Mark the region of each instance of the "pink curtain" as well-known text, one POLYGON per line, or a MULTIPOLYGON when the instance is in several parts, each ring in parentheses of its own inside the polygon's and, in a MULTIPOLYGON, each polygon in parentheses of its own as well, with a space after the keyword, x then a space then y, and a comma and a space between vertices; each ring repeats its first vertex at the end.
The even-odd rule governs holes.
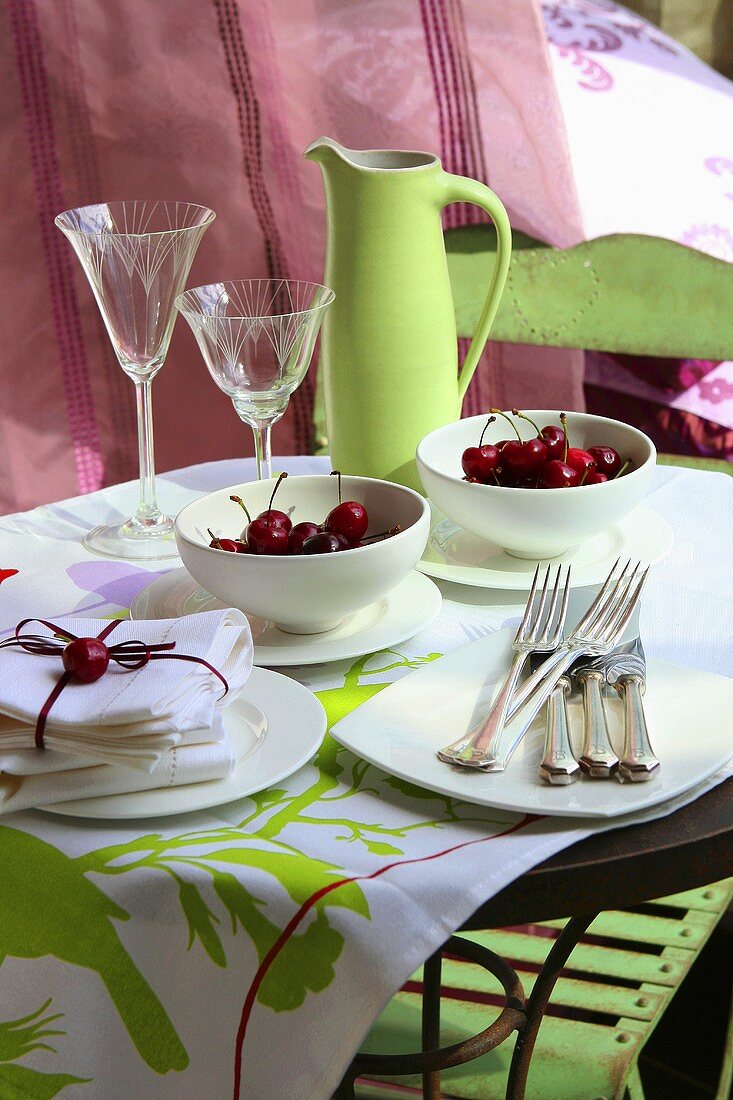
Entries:
MULTIPOLYGON (((65 207, 124 198, 175 198, 211 205, 218 218, 204 238, 188 284, 223 278, 271 275, 320 278, 324 240, 323 197, 318 169, 300 158, 310 139, 324 132, 351 146, 421 148, 439 152, 447 169, 486 180, 503 198, 515 226, 561 247, 584 237, 537 4, 481 0, 145 0, 14 0, 0 13, 0 49, 5 77, 0 105, 0 156, 5 167, 3 216, 0 222, 0 345, 2 349, 0 508, 6 511, 90 490, 136 475, 136 441, 132 387, 117 365, 81 268, 52 220, 65 207)), ((207 375, 190 333, 180 321, 154 391, 157 468, 251 453, 249 434, 207 375)), ((493 346, 477 375, 464 411, 476 412, 493 403, 527 402, 528 387, 553 405, 582 408, 582 355, 493 346)), ((275 450, 305 452, 312 446, 313 371, 275 432, 275 450)), ((469 206, 447 212, 448 226, 478 217, 469 206)))

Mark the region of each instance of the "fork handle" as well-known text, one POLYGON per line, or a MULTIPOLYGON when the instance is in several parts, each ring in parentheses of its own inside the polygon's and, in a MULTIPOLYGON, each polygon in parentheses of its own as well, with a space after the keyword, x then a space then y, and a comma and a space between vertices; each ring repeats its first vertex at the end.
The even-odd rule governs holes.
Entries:
POLYGON ((495 747, 500 739, 505 723, 509 703, 528 655, 527 651, 519 651, 514 657, 508 673, 484 721, 456 741, 438 751, 438 757, 446 762, 476 767, 488 767, 495 762, 495 747))
POLYGON ((624 744, 619 765, 619 774, 621 778, 636 782, 651 780, 659 767, 659 761, 652 750, 643 707, 642 696, 645 686, 643 677, 636 675, 622 676, 617 683, 616 688, 623 701, 624 707, 624 744))
POLYGON ((539 775, 544 781, 553 785, 568 785, 578 778, 580 768, 573 754, 569 731, 569 724, 566 700, 570 685, 567 678, 562 676, 553 690, 548 701, 545 747, 543 758, 539 766, 539 775))
POLYGON ((611 744, 602 696, 602 685, 605 681, 605 675, 598 670, 586 669, 577 673, 577 680, 581 688, 584 720, 584 740, 579 763, 584 772, 593 778, 610 778, 618 765, 619 760, 611 744))

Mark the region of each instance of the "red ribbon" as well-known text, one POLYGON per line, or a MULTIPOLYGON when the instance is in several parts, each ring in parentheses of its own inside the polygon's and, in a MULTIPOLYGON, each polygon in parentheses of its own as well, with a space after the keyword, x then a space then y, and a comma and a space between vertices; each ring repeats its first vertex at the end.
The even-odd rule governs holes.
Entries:
MULTIPOLYGON (((61 656, 69 642, 78 640, 78 636, 46 620, 33 618, 26 618, 17 624, 13 637, 0 642, 0 648, 17 646, 32 654, 48 656, 61 656), (38 622, 61 637, 49 637, 37 634, 21 634, 23 627, 34 622, 38 622)), ((151 660, 170 659, 187 661, 202 664, 224 684, 224 694, 228 693, 228 683, 222 674, 205 659, 198 656, 169 652, 175 648, 175 642, 149 644, 133 639, 108 647, 109 660, 114 662, 126 671, 135 671, 147 665, 151 660)), ((40 710, 35 729, 35 744, 38 749, 45 749, 44 732, 49 713, 53 705, 75 674, 70 671, 64 671, 40 710)), ((123 620, 111 620, 95 638, 103 642, 123 620)))

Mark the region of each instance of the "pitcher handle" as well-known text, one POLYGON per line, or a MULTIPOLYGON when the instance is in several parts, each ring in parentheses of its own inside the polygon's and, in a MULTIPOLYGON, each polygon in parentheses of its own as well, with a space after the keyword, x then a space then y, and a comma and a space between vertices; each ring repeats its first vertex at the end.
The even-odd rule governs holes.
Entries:
POLYGON ((485 345, 497 311, 506 280, 511 256, 512 238, 510 223, 503 203, 493 191, 481 182, 465 177, 444 173, 445 188, 441 197, 441 207, 454 202, 469 202, 477 205, 487 212, 496 230, 497 240, 497 253, 492 275, 477 327, 467 353, 459 376, 458 387, 459 398, 462 403, 485 345))

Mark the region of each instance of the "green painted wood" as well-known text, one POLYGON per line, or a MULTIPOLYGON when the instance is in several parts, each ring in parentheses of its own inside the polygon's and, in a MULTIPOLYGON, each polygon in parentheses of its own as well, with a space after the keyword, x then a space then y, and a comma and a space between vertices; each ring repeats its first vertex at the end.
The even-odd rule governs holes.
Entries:
MULTIPOLYGON (((667 995, 665 991, 641 994, 635 989, 611 985, 604 982, 561 978, 557 982, 553 996, 553 1004, 584 1011, 643 1020, 652 1020, 667 995)), ((502 987, 496 978, 486 972, 482 967, 467 963, 444 960, 442 972, 442 986, 452 992, 479 992, 485 995, 502 996, 502 987)), ((524 969, 516 960, 514 965, 527 995, 532 991, 537 974, 524 969)))
MULTIPOLYGON (((602 914, 594 920, 588 931, 590 935, 626 940, 632 939, 636 942, 664 947, 678 946, 694 950, 698 949, 705 941, 717 921, 714 914, 691 911, 687 912, 684 919, 678 920, 644 914, 633 914, 611 911, 602 914)), ((565 921, 544 922, 546 927, 559 928, 564 927, 565 921)))
MULTIPOLYGON (((733 357, 733 265, 669 241, 649 236, 626 234, 599 238, 562 251, 516 235, 507 283, 490 338, 516 343, 593 349, 641 355, 725 359, 733 357)), ((446 245, 459 336, 470 336, 475 329, 480 315, 482 291, 494 261, 495 241, 491 226, 469 226, 446 233, 446 245)))
MULTIPOLYGON (((640 955, 636 952, 622 949, 588 945, 581 943, 572 952, 572 967, 583 972, 625 979, 630 974, 636 975, 638 981, 656 982, 664 986, 677 986, 687 972, 682 959, 666 959, 650 954, 640 955)), ((520 956, 524 961, 541 965, 552 941, 539 936, 534 936, 502 930, 489 932, 472 932, 468 937, 490 948, 503 957, 510 959, 520 956)))
MULTIPOLYGON (((616 1094, 615 1082, 625 1077, 637 1058, 644 1041, 644 1034, 626 1029, 622 1032, 602 1025, 547 1016, 540 1030, 528 1080, 526 1100, 591 1100, 616 1094), (579 1089, 579 1069, 582 1083, 579 1089)), ((499 1100, 505 1096, 506 1082, 514 1041, 510 1039, 490 1053, 441 1075, 441 1096, 477 1100, 499 1100)), ((391 1002, 364 1046, 364 1050, 394 1053, 415 1048, 420 1036, 420 996, 415 994, 404 994, 391 1002)), ((485 1005, 444 999, 441 1011, 441 1044, 453 1043, 487 1026, 497 1011, 485 1005)), ((415 1075, 401 1078, 385 1078, 409 1087, 419 1088, 421 1079, 415 1075)))
MULTIPOLYGON (((577 946, 553 993, 550 1010, 563 1015, 548 1015, 542 1023, 528 1084, 527 1100, 595 1100, 620 1098, 628 1085, 628 1100, 644 1100, 636 1063, 640 1052, 712 930, 733 897, 733 879, 649 903, 650 912, 640 914, 621 911, 601 914, 588 933, 618 939, 626 945, 622 948, 583 943, 577 946), (677 921, 666 915, 670 908, 681 913, 677 921), (617 984, 619 979, 636 982, 634 988, 617 984), (659 955, 640 949, 649 946, 659 947, 659 955), (581 972, 594 978, 572 976, 581 972)), ((454 1043, 485 1028, 498 1010, 477 998, 500 995, 500 984, 480 966, 448 958, 443 963, 442 1044, 454 1043)), ((513 1045, 510 1041, 482 1058, 442 1074, 442 1096, 478 1100, 503 1097, 513 1045)), ((394 998, 370 1033, 363 1049, 373 1052, 396 1053, 419 1049, 421 995, 404 991, 394 998)), ((526 964, 541 965, 555 938, 508 929, 466 934, 513 962, 528 994, 536 978, 526 964)), ((419 1078, 394 1078, 395 1089, 382 1083, 379 1088, 363 1083, 356 1090, 361 1100, 395 1100, 406 1095, 405 1089, 420 1091, 419 1078)), ((544 927, 559 929, 565 921, 544 922, 544 927)), ((728 1038, 733 1046, 733 1023, 728 1038)), ((721 1080, 725 1085, 726 1062, 721 1080)))

